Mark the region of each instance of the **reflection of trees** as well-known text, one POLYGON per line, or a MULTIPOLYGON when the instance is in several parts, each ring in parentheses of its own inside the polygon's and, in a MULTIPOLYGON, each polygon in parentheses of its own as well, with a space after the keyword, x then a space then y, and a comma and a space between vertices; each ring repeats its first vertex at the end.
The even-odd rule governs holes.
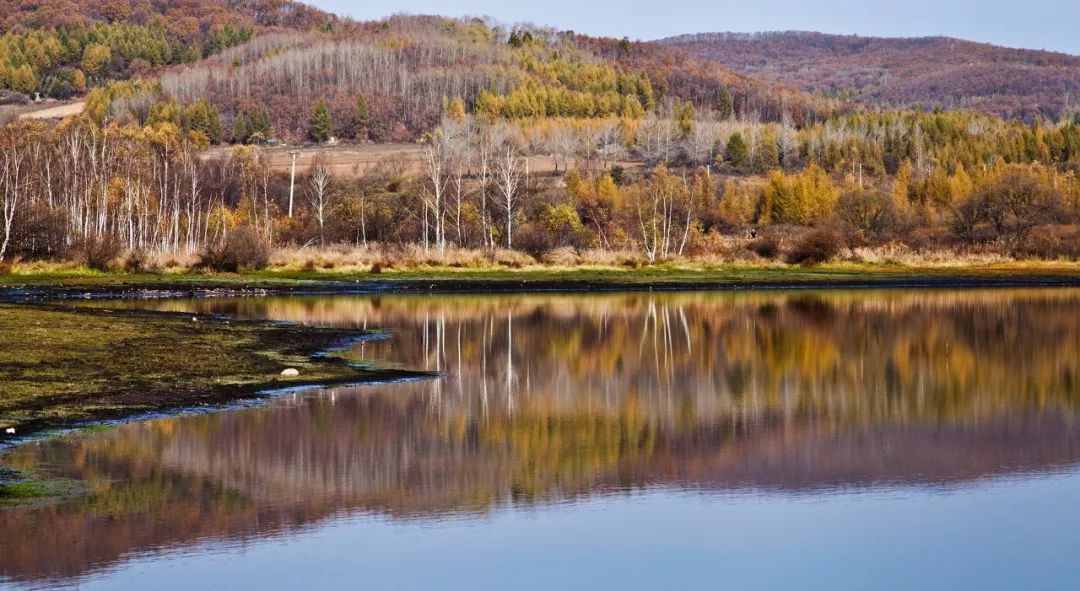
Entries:
POLYGON ((641 396, 650 413, 671 418, 689 409, 706 416, 755 416, 768 409, 787 417, 801 415, 856 422, 917 419, 971 420, 1027 405, 1072 408, 1080 391, 1075 359, 1080 358, 1077 310, 1080 300, 1078 291, 995 290, 951 292, 633 294, 552 296, 400 296, 336 298, 259 298, 160 303, 167 307, 346 326, 387 327, 399 335, 386 341, 357 345, 353 357, 376 358, 447 372, 448 379, 432 383, 432 396, 454 395, 457 400, 485 394, 489 404, 508 405, 529 396, 607 404, 632 392, 641 396))
POLYGON ((827 486, 960 482, 1010 470, 1045 470, 1080 458, 1080 433, 1072 424, 1078 392, 1076 359, 1080 359, 1080 293, 1073 291, 951 293, 769 294, 634 294, 613 296, 283 299, 198 302, 204 311, 394 328, 389 341, 358 344, 355 357, 393 359, 446 373, 440 380, 292 397, 270 407, 128 425, 88 439, 50 442, 13 451, 4 461, 18 467, 55 466, 61 475, 91 480, 92 495, 72 505, 0 511, 0 531, 16 533, 11 551, 0 552, 0 574, 22 576, 75 575, 135 550, 187 543, 196 539, 271 535, 345 511, 372 511, 406 518, 488 510, 509 503, 543 503, 606 491, 657 485, 717 489, 751 486, 795 491, 827 486))
POLYGON ((393 357, 451 374, 448 379, 433 384, 433 394, 464 399, 479 391, 487 402, 509 405, 522 397, 540 397, 554 404, 586 400, 605 406, 630 394, 638 394, 652 416, 670 421, 689 412, 706 418, 741 417, 751 420, 767 411, 787 419, 809 415, 820 421, 864 423, 885 420, 934 419, 968 421, 1026 407, 1072 410, 1080 392, 1075 360, 1080 358, 1076 292, 997 294, 996 298, 977 292, 971 300, 940 293, 885 301, 811 295, 734 297, 660 296, 581 297, 518 303, 503 320, 501 308, 434 306, 419 313, 411 309, 416 300, 382 301, 373 323, 405 327, 403 336, 391 344, 393 357))

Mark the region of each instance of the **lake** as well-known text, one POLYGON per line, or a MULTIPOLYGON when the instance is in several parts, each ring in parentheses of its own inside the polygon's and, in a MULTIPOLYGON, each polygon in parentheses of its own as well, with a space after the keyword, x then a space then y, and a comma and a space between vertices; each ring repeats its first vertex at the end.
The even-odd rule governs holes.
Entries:
POLYGON ((837 589, 1079 588, 1080 500, 1080 289, 910 290, 250 297, 93 303, 387 331, 383 338, 358 341, 342 354, 355 361, 437 371, 438 379, 279 393, 263 402, 148 419, 42 440, 1 452, 0 465, 86 482, 87 494, 55 504, 0 508, 0 587, 114 589, 203 588, 546 589, 776 588, 837 589))

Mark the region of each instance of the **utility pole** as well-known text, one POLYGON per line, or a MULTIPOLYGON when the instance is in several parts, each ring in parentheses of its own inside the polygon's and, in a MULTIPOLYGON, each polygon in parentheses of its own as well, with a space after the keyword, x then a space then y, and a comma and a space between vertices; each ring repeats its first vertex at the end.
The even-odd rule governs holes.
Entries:
POLYGON ((293 218, 294 194, 296 170, 296 165, 300 152, 298 151, 290 151, 291 161, 291 173, 289 197, 288 210, 288 218, 293 218))

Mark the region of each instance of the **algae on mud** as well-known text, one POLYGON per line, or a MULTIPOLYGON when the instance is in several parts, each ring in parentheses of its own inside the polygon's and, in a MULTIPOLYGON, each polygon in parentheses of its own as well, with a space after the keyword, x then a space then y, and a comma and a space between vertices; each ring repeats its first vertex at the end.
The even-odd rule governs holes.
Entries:
POLYGON ((14 427, 18 435, 53 427, 66 427, 86 422, 120 418, 146 412, 224 403, 258 394, 267 389, 307 385, 358 382, 402 376, 404 372, 359 368, 336 356, 313 355, 347 339, 364 336, 362 332, 232 320, 213 317, 125 310, 81 309, 48 305, 0 304, 0 434, 14 427), (279 374, 287 367, 298 368, 300 376, 286 379, 279 374))

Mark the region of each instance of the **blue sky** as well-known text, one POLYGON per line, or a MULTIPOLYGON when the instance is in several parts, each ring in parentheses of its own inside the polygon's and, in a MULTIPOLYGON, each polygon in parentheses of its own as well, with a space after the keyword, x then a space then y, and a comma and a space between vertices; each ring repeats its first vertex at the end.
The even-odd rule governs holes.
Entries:
POLYGON ((873 0, 811 0, 798 2, 777 0, 681 0, 676 2, 657 0, 472 0, 398 0, 391 2, 332 0, 307 0, 324 9, 362 19, 376 18, 399 12, 456 16, 491 16, 504 23, 528 22, 586 33, 638 39, 651 39, 682 33, 722 31, 812 30, 833 33, 890 36, 920 36, 940 34, 1010 46, 1060 51, 1080 55, 1080 0, 903 0, 879 4, 873 0))

